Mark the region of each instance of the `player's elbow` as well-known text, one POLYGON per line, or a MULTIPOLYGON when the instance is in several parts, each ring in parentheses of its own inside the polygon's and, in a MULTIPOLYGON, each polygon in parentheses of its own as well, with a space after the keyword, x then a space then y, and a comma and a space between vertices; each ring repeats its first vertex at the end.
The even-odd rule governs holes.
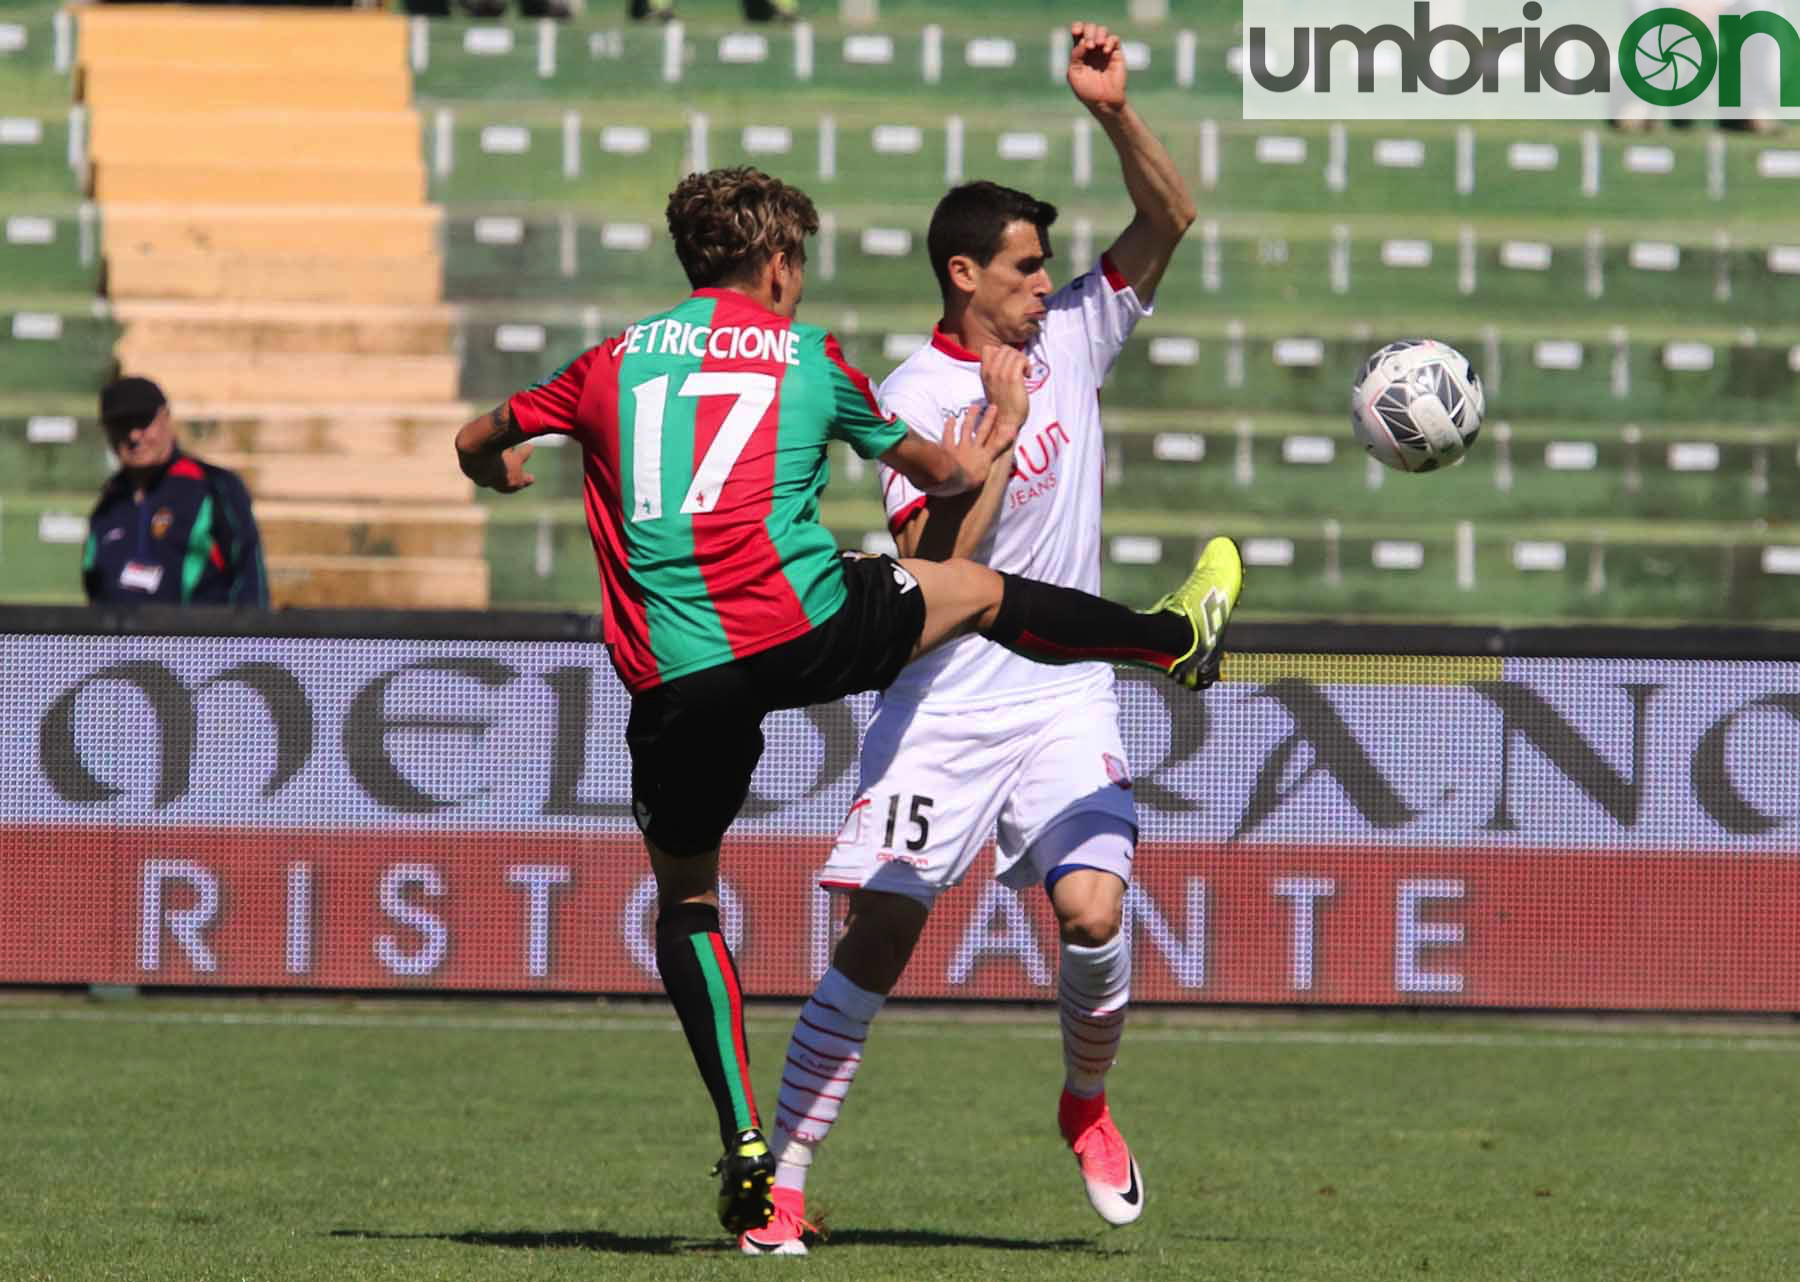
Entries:
POLYGON ((460 459, 466 459, 479 454, 485 422, 478 419, 465 424, 457 433, 454 442, 455 449, 460 459))
POLYGON ((455 448, 459 467, 465 476, 479 483, 490 466, 491 441, 481 420, 463 426, 455 438, 455 448))
POLYGON ((927 495, 944 496, 960 493, 964 489, 962 469, 946 451, 939 449, 931 454, 926 465, 926 476, 913 482, 927 495))
POLYGON ((1197 206, 1186 190, 1182 189, 1174 194, 1164 208, 1158 211, 1156 231, 1171 244, 1181 239, 1196 221, 1198 214, 1197 206))

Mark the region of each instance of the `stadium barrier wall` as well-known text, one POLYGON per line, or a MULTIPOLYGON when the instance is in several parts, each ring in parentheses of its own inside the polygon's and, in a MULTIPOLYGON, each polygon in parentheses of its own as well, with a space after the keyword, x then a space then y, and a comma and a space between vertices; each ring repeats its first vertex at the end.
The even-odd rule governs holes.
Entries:
MULTIPOLYGON (((1118 692, 1142 840, 1126 911, 1136 956, 1135 998, 1154 1002, 1800 1012, 1800 677, 1792 635, 1776 631, 1503 630, 1319 625, 1235 627, 1224 683, 1200 697, 1139 673, 1121 673, 1118 692)), ((0 983, 635 993, 655 992, 652 888, 633 823, 622 734, 628 704, 587 617, 558 615, 79 610, 0 608, 6 716, 0 727, 0 983)), ((857 735, 874 704, 870 697, 769 718, 769 749, 724 855, 724 920, 753 995, 802 995, 823 969, 841 905, 812 882, 855 797, 857 735)), ((984 857, 967 881, 942 899, 900 992, 916 998, 1052 999, 1057 939, 1043 896, 993 883, 984 857)), ((878 798, 860 815, 879 824, 892 808, 894 858, 924 835, 932 805, 878 798)))

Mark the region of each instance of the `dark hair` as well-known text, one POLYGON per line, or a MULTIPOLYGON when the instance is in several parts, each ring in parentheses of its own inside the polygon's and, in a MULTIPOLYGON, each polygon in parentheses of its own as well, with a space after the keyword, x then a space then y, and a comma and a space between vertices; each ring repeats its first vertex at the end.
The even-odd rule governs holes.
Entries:
POLYGON ((1048 229, 1058 217, 1055 206, 1018 190, 983 180, 964 184, 950 190, 936 205, 927 234, 928 257, 945 301, 950 300, 949 260, 955 256, 967 256, 985 268, 999 251, 1008 225, 1021 221, 1034 225, 1048 251, 1048 229))
POLYGON ((756 271, 778 251, 803 264, 805 238, 819 230, 818 215, 806 193, 752 167, 736 167, 688 175, 671 193, 665 215, 677 256, 692 286, 698 288, 736 281, 756 271))

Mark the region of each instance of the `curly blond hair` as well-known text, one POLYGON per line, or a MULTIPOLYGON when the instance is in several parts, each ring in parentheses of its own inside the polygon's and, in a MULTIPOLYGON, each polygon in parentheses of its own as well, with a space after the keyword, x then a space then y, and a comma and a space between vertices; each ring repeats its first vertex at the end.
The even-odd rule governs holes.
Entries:
POLYGON ((818 214, 806 193, 752 167, 734 167, 688 175, 671 193, 665 215, 679 261, 694 289, 738 281, 759 269, 778 251, 803 264, 805 239, 819 230, 818 214))

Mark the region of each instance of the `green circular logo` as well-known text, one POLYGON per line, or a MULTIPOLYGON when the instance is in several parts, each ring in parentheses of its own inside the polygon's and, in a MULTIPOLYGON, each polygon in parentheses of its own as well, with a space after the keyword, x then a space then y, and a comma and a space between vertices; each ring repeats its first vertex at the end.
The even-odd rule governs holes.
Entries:
POLYGON ((1627 27, 1619 46, 1618 61, 1621 77, 1643 101, 1659 107, 1680 107, 1694 100, 1711 84, 1717 68, 1718 50, 1712 33, 1700 19, 1682 8, 1664 7, 1642 14, 1627 27))

